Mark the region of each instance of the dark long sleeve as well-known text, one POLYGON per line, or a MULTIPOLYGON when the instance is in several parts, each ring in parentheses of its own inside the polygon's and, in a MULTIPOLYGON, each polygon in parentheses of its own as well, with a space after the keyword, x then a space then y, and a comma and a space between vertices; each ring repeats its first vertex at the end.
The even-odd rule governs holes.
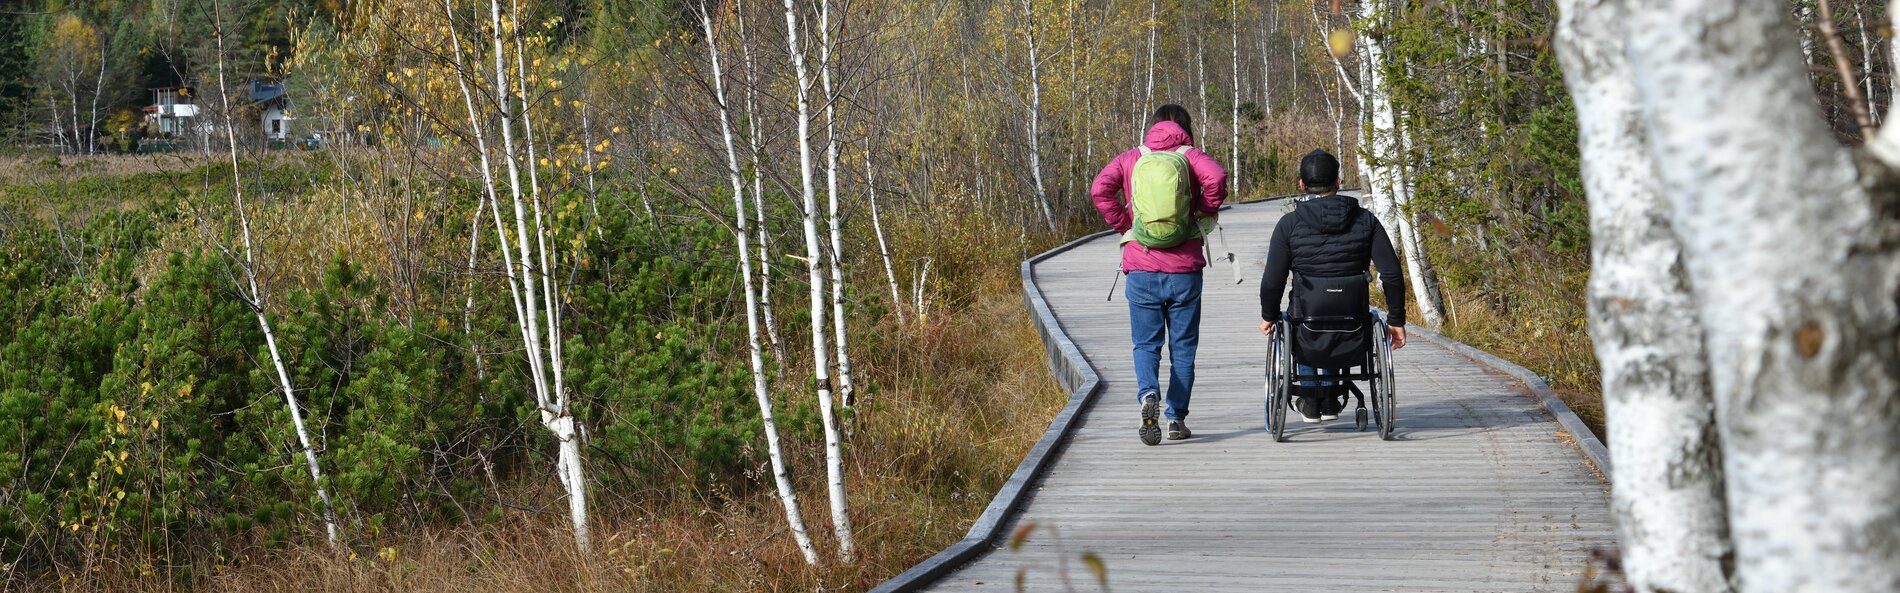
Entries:
POLYGON ((1260 296, 1263 321, 1277 321, 1281 319, 1282 301, 1290 273, 1291 255, 1287 237, 1287 228, 1294 217, 1288 215, 1277 224, 1270 241, 1263 278, 1260 283, 1261 289, 1260 296))
POLYGON ((1406 285, 1404 279, 1404 269, 1385 229, 1375 220, 1373 224, 1372 262, 1379 272, 1379 279, 1388 308, 1387 323, 1394 327, 1401 327, 1405 326, 1406 308, 1406 285))

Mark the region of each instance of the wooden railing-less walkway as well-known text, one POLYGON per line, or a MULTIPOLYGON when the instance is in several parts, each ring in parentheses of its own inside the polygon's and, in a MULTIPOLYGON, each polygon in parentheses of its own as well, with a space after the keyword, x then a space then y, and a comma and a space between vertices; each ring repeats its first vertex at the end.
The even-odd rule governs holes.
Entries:
MULTIPOLYGON (((966 541, 880 587, 880 591, 1014 591, 1018 570, 1027 567, 1026 591, 1063 591, 1059 557, 1068 556, 1066 580, 1078 591, 1099 590, 1079 555, 1091 551, 1104 560, 1111 590, 1129 592, 1572 591, 1592 549, 1614 547, 1600 443, 1577 430, 1580 424, 1528 373, 1425 332, 1396 354, 1398 425, 1395 442, 1353 430, 1350 413, 1324 425, 1292 424, 1287 443, 1274 443, 1263 428, 1262 387, 1267 340, 1258 333, 1258 284, 1270 232, 1291 203, 1278 201, 1233 207, 1222 214, 1226 244, 1237 254, 1244 282, 1236 285, 1227 261, 1205 270, 1204 315, 1191 415, 1192 439, 1147 447, 1139 442, 1126 304, 1118 288, 1113 301, 1105 300, 1119 255, 1114 237, 1096 236, 1023 265, 1031 312, 1039 314, 1058 377, 1075 397, 966 541), (1009 532, 1026 521, 1039 527, 1020 551, 1006 547, 1009 532)), ((1216 257, 1226 250, 1213 238, 1216 257)))

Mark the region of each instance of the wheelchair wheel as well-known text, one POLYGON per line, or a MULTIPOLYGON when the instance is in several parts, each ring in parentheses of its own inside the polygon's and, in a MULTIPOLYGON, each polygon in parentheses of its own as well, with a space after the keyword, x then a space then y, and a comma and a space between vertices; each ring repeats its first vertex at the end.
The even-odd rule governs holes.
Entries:
POLYGON ((1365 408, 1357 408, 1355 415, 1355 426, 1357 431, 1363 432, 1367 429, 1368 423, 1368 410, 1365 408))
POLYGON ((1286 409, 1288 405, 1288 390, 1290 369, 1290 354, 1283 339, 1283 334, 1276 332, 1272 339, 1268 362, 1267 382, 1264 387, 1265 395, 1265 424, 1275 442, 1283 442, 1286 425, 1286 409))
MULTIPOLYGON (((1393 351, 1389 339, 1380 335, 1379 343, 1378 378, 1374 390, 1374 405, 1380 437, 1384 440, 1393 440, 1396 421, 1396 413, 1393 351)), ((1383 334, 1383 323, 1380 328, 1383 334)))

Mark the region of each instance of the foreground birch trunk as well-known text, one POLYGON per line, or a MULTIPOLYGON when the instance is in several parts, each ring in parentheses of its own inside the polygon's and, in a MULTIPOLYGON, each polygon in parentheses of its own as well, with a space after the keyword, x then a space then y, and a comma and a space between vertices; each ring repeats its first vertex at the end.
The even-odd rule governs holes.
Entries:
POLYGON ((703 3, 700 7, 700 18, 707 44, 716 103, 719 107, 721 132, 733 195, 736 248, 741 266, 742 285, 745 297, 751 371, 755 396, 760 410, 769 458, 778 494, 785 511, 789 528, 806 562, 812 565, 817 565, 817 557, 796 497, 796 492, 785 466, 764 366, 759 316, 759 308, 751 262, 744 185, 731 129, 729 108, 723 86, 723 78, 717 41, 708 6, 703 3))
MULTIPOLYGON (((558 263, 557 256, 548 246, 549 229, 545 224, 538 175, 536 152, 525 68, 524 43, 520 34, 518 1, 511 0, 510 28, 515 34, 516 90, 522 101, 521 117, 526 145, 530 192, 528 203, 533 214, 533 244, 521 235, 522 275, 530 290, 526 293, 534 303, 533 283, 539 281, 542 310, 531 310, 530 324, 537 314, 546 327, 540 344, 529 348, 532 356, 544 356, 541 384, 545 400, 541 409, 543 423, 557 439, 559 455, 556 468, 568 493, 570 517, 576 530, 577 542, 583 553, 590 548, 586 501, 586 483, 581 452, 581 435, 565 385, 561 304, 565 301, 554 281, 554 271, 558 263), (532 267, 530 253, 538 258, 539 268, 532 267)), ((520 217, 521 201, 506 100, 502 97, 504 145, 509 157, 511 186, 516 202, 517 236, 529 229, 520 217)), ((506 89, 502 75, 502 58, 497 36, 497 89, 506 89)))
POLYGON ((1816 112, 1796 31, 1787 26, 1784 5, 1774 0, 1673 0, 1632 4, 1625 22, 1629 57, 1653 154, 1669 156, 1659 166, 1706 339, 1722 446, 1738 590, 1751 593, 1900 591, 1900 414, 1900 358, 1894 353, 1900 318, 1894 299, 1900 280, 1900 218, 1896 213, 1894 130, 1878 136, 1863 159, 1839 145, 1816 112))
POLYGON ((1638 592, 1715 593, 1731 591, 1732 553, 1717 431, 1701 322, 1691 312, 1696 306, 1655 161, 1646 143, 1639 100, 1618 26, 1624 15, 1622 0, 1562 0, 1556 33, 1557 51, 1578 115, 1579 144, 1592 224, 1591 333, 1601 367, 1608 441, 1615 472, 1612 499, 1627 582, 1638 592))
POLYGON ((1410 143, 1403 121, 1398 119, 1396 109, 1391 107, 1388 94, 1387 106, 1393 121, 1391 132, 1394 144, 1394 159, 1391 164, 1393 197, 1397 212, 1401 242, 1412 287, 1412 293, 1418 305, 1419 313, 1428 326, 1441 327, 1444 321, 1444 302, 1436 274, 1426 254, 1423 241, 1418 230, 1418 215, 1411 205, 1413 187, 1408 171, 1410 143))
MULTIPOLYGON (((493 34, 494 82, 492 96, 497 102, 512 202, 516 242, 510 242, 496 188, 497 183, 481 118, 466 80, 481 76, 464 66, 452 1, 445 0, 443 6, 451 41, 457 80, 478 149, 480 167, 510 291, 510 299, 528 359, 533 391, 541 421, 558 442, 557 474, 568 497, 570 520, 574 527, 577 547, 584 552, 590 548, 585 480, 577 425, 568 398, 558 379, 549 380, 549 365, 557 375, 561 368, 559 345, 545 343, 541 334, 542 315, 546 313, 550 342, 560 340, 559 302, 550 291, 544 309, 538 285, 551 287, 551 281, 535 268, 535 260, 550 261, 542 242, 530 242, 512 129, 501 20, 498 0, 491 0, 489 30, 493 34)), ((535 233, 537 237, 545 235, 545 229, 537 215, 535 233)))
POLYGON ((837 133, 836 103, 839 95, 834 89, 832 72, 834 68, 833 43, 830 28, 830 0, 819 0, 820 72, 825 99, 826 139, 827 228, 829 232, 828 267, 831 283, 830 297, 838 378, 838 394, 843 408, 849 410, 855 405, 855 383, 849 352, 844 296, 845 286, 842 269, 843 247, 841 239, 838 186, 840 142, 837 133))
POLYGON ((810 279, 809 295, 814 375, 825 438, 828 491, 834 530, 838 541, 840 557, 847 562, 852 561, 854 545, 845 492, 840 435, 832 393, 825 331, 824 278, 822 273, 813 159, 810 130, 809 74, 805 57, 798 44, 799 26, 795 0, 784 0, 786 18, 788 51, 795 70, 798 138, 807 272, 810 279))
POLYGON ((737 29, 742 56, 745 64, 747 84, 745 90, 744 106, 747 125, 747 138, 752 169, 752 196, 758 245, 757 251, 760 310, 765 331, 779 369, 785 364, 786 356, 776 321, 772 297, 772 267, 770 253, 770 236, 766 224, 761 156, 755 99, 757 84, 757 74, 746 26, 747 19, 743 0, 735 0, 735 8, 737 29))
MULTIPOLYGON (((246 286, 240 290, 254 314, 264 336, 273 367, 296 433, 310 478, 323 507, 323 515, 328 543, 334 549, 341 545, 341 536, 333 501, 323 483, 322 473, 293 384, 277 344, 274 332, 265 309, 265 301, 257 281, 254 251, 243 194, 233 125, 225 127, 228 144, 227 149, 230 160, 234 201, 238 212, 243 246, 243 261, 241 266, 246 286)), ((221 2, 213 1, 217 67, 219 87, 218 95, 225 112, 230 111, 225 70, 221 2)))

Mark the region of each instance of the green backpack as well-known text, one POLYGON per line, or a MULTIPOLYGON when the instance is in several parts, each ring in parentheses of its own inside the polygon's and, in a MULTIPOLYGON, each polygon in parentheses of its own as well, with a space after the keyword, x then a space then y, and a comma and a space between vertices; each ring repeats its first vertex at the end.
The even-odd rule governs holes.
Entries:
POLYGON ((1192 183, 1191 170, 1186 155, 1191 146, 1184 145, 1173 151, 1159 152, 1140 145, 1141 155, 1133 167, 1131 177, 1131 208, 1134 220, 1131 230, 1123 235, 1121 243, 1135 241, 1147 248, 1167 248, 1179 245, 1202 234, 1200 226, 1193 218, 1190 206, 1192 183))

